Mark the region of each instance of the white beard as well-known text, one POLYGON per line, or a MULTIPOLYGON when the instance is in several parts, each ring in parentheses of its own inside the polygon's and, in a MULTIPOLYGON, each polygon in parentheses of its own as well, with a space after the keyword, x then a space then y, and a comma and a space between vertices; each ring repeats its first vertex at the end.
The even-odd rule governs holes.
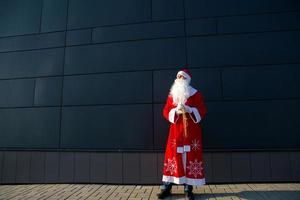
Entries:
POLYGON ((173 104, 176 105, 179 103, 185 104, 185 103, 187 99, 190 95, 190 89, 189 82, 187 80, 181 79, 175 79, 175 80, 170 90, 170 94, 173 98, 173 104))

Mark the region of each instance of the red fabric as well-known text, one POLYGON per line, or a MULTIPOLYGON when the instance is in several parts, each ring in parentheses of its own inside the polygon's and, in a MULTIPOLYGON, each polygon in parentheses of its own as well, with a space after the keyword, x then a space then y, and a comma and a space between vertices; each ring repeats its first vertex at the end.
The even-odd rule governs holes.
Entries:
POLYGON ((191 72, 187 69, 183 69, 179 70, 182 71, 189 75, 191 79, 192 77, 191 72))
MULTIPOLYGON (((204 118, 207 111, 202 94, 198 90, 196 93, 188 98, 186 104, 191 107, 195 107, 198 111, 201 117, 200 123, 195 123, 196 119, 195 115, 186 113, 188 120, 187 133, 187 137, 184 136, 184 132, 182 116, 181 114, 179 115, 175 114, 175 123, 170 123, 169 135, 166 147, 164 162, 163 175, 166 176, 177 179, 180 178, 185 183, 185 178, 196 179, 204 179, 204 170, 202 146, 202 133, 201 122, 204 118), (177 147, 181 147, 185 145, 190 145, 190 151, 186 153, 186 173, 184 170, 182 159, 182 153, 177 153, 177 147), (191 167, 195 166, 195 162, 199 168, 199 162, 201 165, 201 169, 193 170, 192 171, 191 167), (173 166, 169 167, 172 162, 173 166), (190 118, 193 117, 194 121, 190 118)), ((172 96, 169 95, 166 103, 163 110, 163 115, 165 119, 169 121, 169 113, 171 109, 176 108, 176 105, 173 105, 173 101, 172 96)))

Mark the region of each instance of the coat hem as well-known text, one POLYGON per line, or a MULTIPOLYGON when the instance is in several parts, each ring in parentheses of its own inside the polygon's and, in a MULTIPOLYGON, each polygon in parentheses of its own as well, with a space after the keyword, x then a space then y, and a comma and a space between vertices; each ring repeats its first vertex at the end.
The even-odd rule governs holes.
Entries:
POLYGON ((206 184, 205 178, 200 179, 196 179, 188 178, 184 176, 180 177, 169 176, 163 175, 162 181, 165 182, 171 182, 177 184, 185 184, 199 186, 206 184))

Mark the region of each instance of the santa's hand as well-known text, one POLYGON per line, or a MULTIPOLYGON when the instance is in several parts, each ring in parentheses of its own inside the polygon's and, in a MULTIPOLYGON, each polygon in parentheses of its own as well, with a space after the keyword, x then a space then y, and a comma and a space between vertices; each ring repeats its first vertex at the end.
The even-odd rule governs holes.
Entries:
POLYGON ((183 104, 179 103, 178 104, 175 110, 177 114, 182 114, 183 112, 184 107, 183 104))
POLYGON ((190 106, 184 105, 184 108, 186 112, 191 113, 192 113, 192 108, 190 106))
POLYGON ((184 107, 185 106, 181 103, 178 103, 177 108, 178 109, 183 109, 184 107))
POLYGON ((176 110, 176 114, 182 114, 182 110, 181 109, 177 109, 176 107, 175 112, 176 110))

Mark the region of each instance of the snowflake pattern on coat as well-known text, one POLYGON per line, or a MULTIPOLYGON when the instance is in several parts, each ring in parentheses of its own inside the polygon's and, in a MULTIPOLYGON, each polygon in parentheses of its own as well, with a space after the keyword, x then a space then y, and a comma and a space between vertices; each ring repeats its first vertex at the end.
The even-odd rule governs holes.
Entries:
POLYGON ((168 163, 163 164, 166 166, 166 171, 169 171, 171 175, 172 175, 177 172, 177 165, 175 157, 171 158, 173 159, 168 159, 168 163))
POLYGON ((200 150, 200 141, 195 139, 192 141, 191 148, 192 146, 192 150, 197 151, 195 150, 200 150))
POLYGON ((189 169, 189 173, 187 174, 192 175, 193 175, 196 179, 197 175, 202 175, 202 171, 203 167, 202 168, 202 163, 200 160, 199 163, 197 159, 195 159, 194 162, 192 161, 189 162, 189 166, 187 166, 187 169, 189 169))
POLYGON ((176 140, 174 139, 172 139, 170 143, 172 148, 175 148, 176 146, 176 140))

